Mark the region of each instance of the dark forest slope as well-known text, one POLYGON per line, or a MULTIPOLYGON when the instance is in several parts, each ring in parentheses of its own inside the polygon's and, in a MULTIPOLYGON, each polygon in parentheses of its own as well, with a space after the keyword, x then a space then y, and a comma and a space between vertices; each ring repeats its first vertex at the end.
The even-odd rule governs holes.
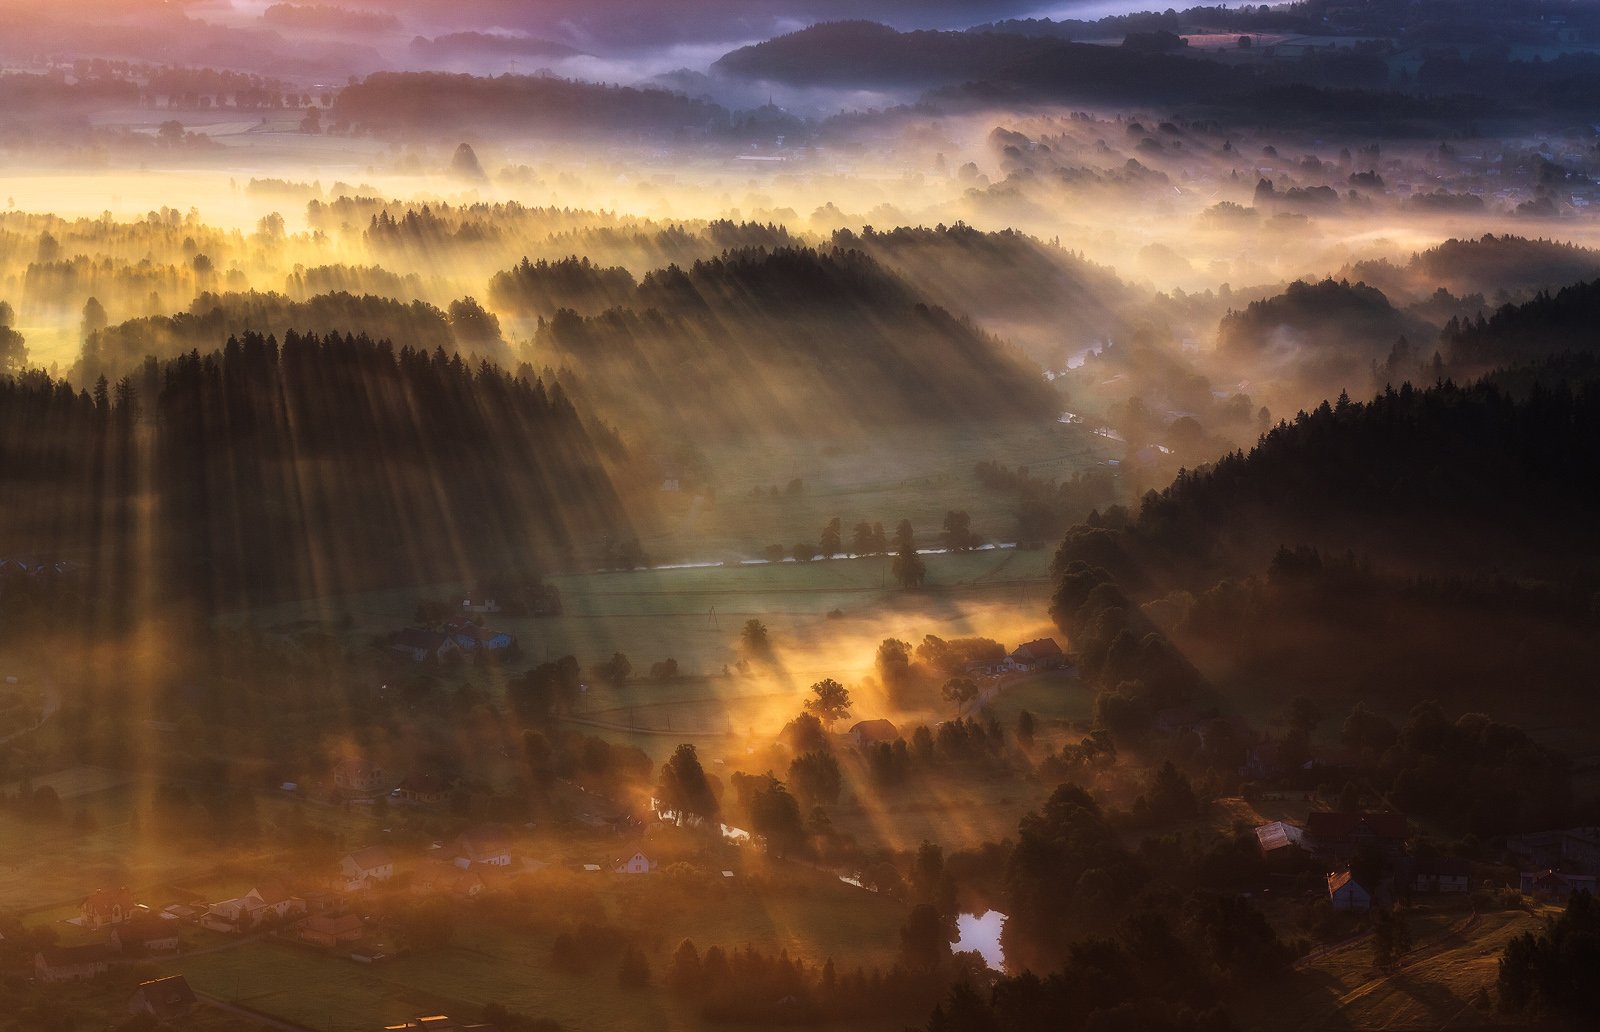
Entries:
POLYGON ((83 562, 96 589, 129 602, 140 596, 191 598, 209 607, 273 598, 323 595, 367 587, 538 573, 576 552, 592 552, 607 529, 621 530, 621 507, 605 468, 621 451, 615 441, 594 434, 561 390, 454 357, 353 338, 290 335, 281 344, 252 334, 219 351, 147 365, 142 375, 91 395, 37 374, 0 384, 0 489, 26 503, 8 506, 0 530, 0 555, 83 562))
MULTIPOLYGON (((720 432, 765 429, 812 433, 898 421, 1043 417, 1055 411, 1054 397, 1035 366, 963 319, 929 303, 897 277, 860 251, 782 249, 729 252, 725 257, 651 272, 633 289, 628 304, 588 318, 564 310, 540 327, 535 339, 536 362, 564 365, 579 373, 585 395, 617 422, 720 432)), ((625 279, 612 277, 615 289, 626 289, 625 279)))

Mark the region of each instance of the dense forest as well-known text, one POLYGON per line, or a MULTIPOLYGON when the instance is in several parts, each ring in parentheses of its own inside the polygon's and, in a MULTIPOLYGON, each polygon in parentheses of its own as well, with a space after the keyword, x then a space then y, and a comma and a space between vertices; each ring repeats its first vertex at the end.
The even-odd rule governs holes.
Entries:
POLYGON ((222 351, 148 362, 136 376, 83 393, 35 372, 0 386, 0 471, 8 490, 27 490, 30 504, 7 509, 3 551, 80 561, 107 591, 191 597, 213 609, 254 599, 302 596, 390 583, 465 580, 515 569, 531 574, 596 548, 595 537, 622 524, 621 506, 606 466, 623 458, 618 441, 590 428, 559 387, 445 354, 358 338, 290 333, 281 341, 254 333, 231 339, 222 351))
POLYGON ((1447 382, 1425 390, 1405 384, 1362 404, 1341 398, 1272 428, 1248 454, 1234 453, 1201 470, 1182 473, 1167 490, 1146 496, 1136 519, 1123 530, 1086 526, 1069 533, 1062 555, 1103 564, 1130 585, 1191 585, 1244 565, 1258 570, 1283 541, 1363 554, 1429 572, 1456 570, 1468 554, 1479 567, 1557 579, 1594 569, 1599 556, 1577 500, 1600 467, 1600 382, 1591 377, 1570 385, 1538 385, 1520 397, 1487 380, 1461 387, 1447 382))
MULTIPOLYGON (((910 419, 964 419, 1039 416, 1053 412, 1052 391, 1024 359, 964 320, 924 302, 901 280, 859 251, 791 249, 737 251, 684 268, 672 266, 647 274, 634 290, 630 305, 587 318, 565 309, 540 326, 534 342, 536 364, 568 364, 582 371, 586 391, 603 411, 658 427, 741 429, 782 428, 809 434, 910 419)), ((537 269, 518 269, 513 280, 530 291, 537 269)))
POLYGON ((687 130, 714 130, 729 125, 729 113, 718 105, 661 89, 609 86, 548 77, 504 75, 494 78, 436 73, 377 73, 340 92, 333 115, 341 123, 375 130, 444 131, 454 135, 466 130, 501 129, 583 136, 620 131, 634 131, 676 136, 687 130))

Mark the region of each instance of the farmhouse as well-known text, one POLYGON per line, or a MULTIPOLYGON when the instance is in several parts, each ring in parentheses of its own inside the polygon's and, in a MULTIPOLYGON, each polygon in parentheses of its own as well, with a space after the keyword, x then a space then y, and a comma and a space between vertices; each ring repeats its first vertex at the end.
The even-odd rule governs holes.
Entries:
POLYGON ((81 905, 81 923, 85 928, 95 929, 120 923, 135 915, 136 909, 134 898, 125 886, 114 890, 105 888, 96 889, 81 905))
POLYGON ((452 637, 444 633, 420 628, 412 628, 393 633, 390 637, 388 646, 389 650, 420 664, 429 659, 443 660, 458 650, 458 645, 452 637))
POLYGON ((356 941, 362 937, 363 927, 360 917, 354 914, 335 916, 320 914, 308 916, 298 924, 298 937, 303 941, 331 948, 339 944, 356 941))
POLYGON ((450 794, 450 787, 440 778, 431 774, 409 775, 392 791, 391 796, 401 802, 418 805, 434 805, 446 801, 450 794))
POLYGON ((480 593, 476 593, 462 601, 462 611, 471 613, 490 614, 501 612, 501 605, 494 597, 480 593))
POLYGON ((385 771, 380 765, 363 760, 349 760, 338 763, 334 769, 334 783, 336 788, 342 792, 358 794, 371 794, 382 790, 387 784, 385 771))
POLYGON ((1337 873, 1330 873, 1327 877, 1327 890, 1330 903, 1335 910, 1365 911, 1370 909, 1373 901, 1372 894, 1348 871, 1337 873))
POLYGON ((1254 828, 1259 848, 1263 856, 1271 856, 1290 847, 1302 847, 1304 835, 1303 829, 1283 821, 1275 821, 1254 828))
POLYGON ((1467 861, 1444 859, 1424 859, 1413 861, 1401 879, 1401 883, 1409 887, 1412 892, 1419 894, 1466 893, 1470 890, 1471 866, 1467 861))
POLYGON ((1007 656, 1007 664, 1011 669, 1019 671, 1047 670, 1060 668, 1066 664, 1066 656, 1058 644, 1052 638, 1043 638, 1021 644, 1007 656))
POLYGON ((446 629, 456 646, 463 651, 472 651, 481 649, 485 651, 502 651, 510 649, 515 643, 515 639, 507 633, 494 631, 466 621, 459 621, 448 624, 446 629))
POLYGON ((1578 827, 1569 829, 1541 832, 1517 836, 1508 840, 1507 847, 1523 859, 1533 869, 1552 868, 1600 873, 1600 827, 1578 827))
POLYGON ((45 949, 35 954, 35 976, 40 982, 54 983, 88 980, 107 972, 111 955, 110 948, 101 943, 45 949))
POLYGON ((305 900, 289 893, 276 880, 267 880, 244 895, 212 904, 207 912, 200 920, 201 925, 211 930, 227 933, 242 933, 267 922, 272 922, 306 913, 305 900))
POLYGON ((656 869, 657 864, 641 852, 636 852, 626 860, 618 861, 614 869, 615 873, 624 874, 645 874, 650 873, 656 869))
POLYGON ((351 852, 340 859, 338 877, 344 891, 358 891, 389 879, 394 875, 393 857, 382 847, 373 846, 351 852))
POLYGON ((1521 873, 1520 888, 1522 893, 1538 898, 1554 900, 1566 900, 1572 893, 1581 891, 1596 894, 1597 876, 1547 869, 1542 871, 1525 871, 1521 873))
POLYGON ((464 868, 480 865, 504 867, 511 864, 511 849, 509 837, 502 828, 489 824, 484 824, 462 833, 455 841, 455 851, 453 861, 457 867, 464 868))
POLYGON ((882 743, 890 743, 900 739, 900 735, 894 724, 888 720, 879 718, 861 721, 852 726, 846 734, 853 745, 859 748, 882 743))
POLYGON ((198 1003, 195 994, 183 975, 174 975, 140 983, 130 1000, 127 1009, 132 1014, 148 1014, 160 1021, 172 1021, 186 1016, 198 1003))
POLYGON ((150 916, 142 916, 114 926, 108 937, 108 944, 115 950, 125 953, 163 953, 176 952, 179 948, 178 921, 150 916))

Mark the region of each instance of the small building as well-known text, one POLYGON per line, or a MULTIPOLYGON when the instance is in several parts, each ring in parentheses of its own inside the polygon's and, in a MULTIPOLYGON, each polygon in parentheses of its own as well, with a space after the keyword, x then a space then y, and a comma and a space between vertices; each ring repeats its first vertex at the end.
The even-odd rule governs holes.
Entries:
POLYGON ((656 869, 657 864, 641 852, 636 852, 625 860, 618 861, 614 869, 615 873, 624 874, 648 874, 656 869))
POLYGON ((335 767, 333 773, 335 787, 342 792, 363 795, 368 795, 384 790, 389 783, 384 768, 378 764, 363 760, 349 760, 338 763, 335 767))
POLYGON ((435 805, 448 801, 451 789, 442 778, 432 774, 408 775, 391 793, 392 798, 400 802, 416 805, 435 805))
POLYGON ((1301 847, 1304 839, 1304 830, 1296 826, 1280 820, 1259 826, 1254 829, 1262 856, 1269 857, 1291 847, 1301 847))
POLYGON ((180 943, 177 920, 143 916, 114 926, 108 936, 108 945, 118 952, 132 954, 172 953, 179 951, 180 943))
POLYGON ((300 897, 292 893, 278 879, 267 879, 257 883, 246 897, 258 901, 257 919, 268 917, 282 919, 293 916, 299 916, 305 914, 305 901, 300 897))
POLYGON ((879 718, 857 722, 848 730, 847 736, 852 744, 858 748, 885 743, 891 743, 900 739, 901 735, 895 725, 887 719, 879 718))
POLYGON ((1019 671, 1047 670, 1060 668, 1066 664, 1067 658, 1060 646, 1051 638, 1043 638, 1021 644, 1007 656, 1007 664, 1011 669, 1019 671))
POLYGON ((173 1021, 188 1015, 198 1002, 195 994, 183 975, 174 975, 140 983, 129 1001, 127 1009, 130 1014, 148 1014, 160 1021, 173 1021))
POLYGON ((1521 873, 1520 888, 1522 893, 1536 898, 1560 901, 1568 898, 1575 892, 1586 892, 1592 895, 1596 893, 1597 876, 1551 869, 1540 871, 1525 871, 1521 873))
POLYGON ((101 888, 94 891, 83 903, 80 908, 82 925, 91 930, 121 923, 136 914, 136 906, 134 898, 126 886, 115 889, 101 888))
POLYGON ((388 880, 394 876, 393 858, 387 849, 379 846, 372 846, 351 852, 339 860, 339 880, 344 891, 359 891, 388 880))
POLYGON ((1471 866, 1467 861, 1441 858, 1416 860, 1410 866, 1405 882, 1415 894, 1426 894, 1466 893, 1470 890, 1471 866))
POLYGON ((48 948, 37 952, 35 956, 35 977, 41 982, 58 983, 88 980, 108 972, 111 955, 110 947, 96 943, 76 946, 48 948))
POLYGON ((482 593, 476 593, 462 600, 462 612, 482 614, 492 614, 501 612, 501 605, 493 596, 482 593))
POLYGON ((487 651, 508 651, 515 643, 514 637, 507 633, 494 631, 467 621, 459 621, 449 624, 446 629, 458 649, 467 652, 480 650, 487 651))
POLYGON ((389 638, 388 649, 415 662, 420 663, 430 659, 443 660, 458 651, 458 645, 452 637, 442 632, 418 628, 412 628, 393 633, 389 638))
POLYGON ((511 846, 509 837, 503 828, 490 824, 484 824, 462 833, 455 841, 453 861, 457 867, 466 868, 478 865, 505 867, 511 865, 511 846))
POLYGON ((1330 902, 1334 910, 1366 911, 1371 908, 1373 901, 1372 894, 1348 871, 1331 873, 1327 875, 1327 889, 1330 902))
POLYGON ((299 924, 297 929, 299 940, 330 948, 362 938, 364 930, 360 917, 354 913, 335 916, 324 914, 316 914, 304 918, 299 924))

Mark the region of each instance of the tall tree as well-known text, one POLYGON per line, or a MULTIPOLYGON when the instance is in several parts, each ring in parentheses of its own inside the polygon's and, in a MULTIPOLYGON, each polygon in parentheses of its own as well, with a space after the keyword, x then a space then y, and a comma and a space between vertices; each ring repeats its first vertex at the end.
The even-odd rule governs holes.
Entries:
POLYGON ((831 677, 812 684, 811 690, 815 697, 805 701, 804 706, 807 711, 812 713, 827 727, 831 728, 837 721, 850 715, 851 698, 849 690, 831 677))
POLYGON ((689 818, 713 819, 719 814, 720 809, 711 785, 698 758, 696 750, 692 744, 685 743, 678 746, 671 757, 663 764, 657 783, 656 794, 662 808, 676 814, 679 825, 689 818))

